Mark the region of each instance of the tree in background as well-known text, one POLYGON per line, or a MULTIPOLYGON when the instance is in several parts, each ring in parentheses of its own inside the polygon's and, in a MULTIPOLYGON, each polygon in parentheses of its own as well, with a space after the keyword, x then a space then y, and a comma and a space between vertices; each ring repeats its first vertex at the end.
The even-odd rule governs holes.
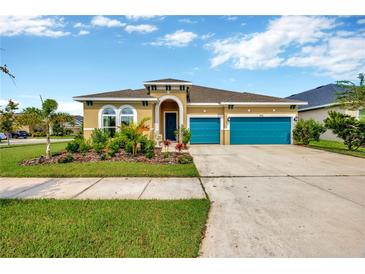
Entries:
POLYGON ((324 121, 326 128, 330 129, 340 138, 344 140, 344 144, 348 147, 349 150, 357 150, 361 146, 365 146, 365 122, 358 120, 354 117, 334 111, 329 111, 329 115, 324 121))
POLYGON ((344 108, 352 110, 356 110, 360 109, 365 108, 365 77, 364 73, 360 73, 358 76, 359 82, 359 86, 354 83, 346 80, 337 82, 337 86, 347 91, 337 93, 337 102, 344 108))
POLYGON ((8 145, 10 145, 10 136, 11 132, 15 131, 19 126, 17 119, 15 115, 15 110, 19 109, 18 108, 18 103, 16 103, 11 100, 9 100, 7 105, 2 109, 0 109, 0 131, 6 132, 8 145))
POLYGON ((39 127, 43 122, 41 110, 35 107, 28 107, 24 109, 22 114, 19 117, 19 123, 22 125, 29 126, 30 135, 31 134, 33 135, 35 130, 37 126, 39 127))

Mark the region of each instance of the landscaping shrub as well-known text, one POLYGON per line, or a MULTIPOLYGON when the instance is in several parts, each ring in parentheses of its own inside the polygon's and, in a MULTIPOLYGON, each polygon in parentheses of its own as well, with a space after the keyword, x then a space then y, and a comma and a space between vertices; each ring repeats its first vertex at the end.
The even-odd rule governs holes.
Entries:
POLYGON ((66 148, 65 148, 67 152, 72 153, 74 153, 79 152, 80 144, 80 142, 76 139, 72 141, 67 144, 66 148))
POLYGON ((348 115, 344 114, 334 111, 329 111, 329 116, 324 120, 326 128, 330 129, 340 138, 344 140, 344 144, 348 147, 349 150, 357 150, 361 146, 365 145, 365 123, 362 121, 360 121, 355 118, 348 115))
POLYGON ((82 138, 81 140, 80 138, 79 147, 79 151, 80 153, 84 153, 88 152, 91 148, 91 146, 88 141, 87 141, 82 138))
POLYGON ((311 119, 307 120, 301 119, 296 123, 294 130, 293 131, 293 137, 295 141, 299 144, 302 144, 307 145, 312 141, 319 141, 320 135, 325 132, 325 128, 321 123, 314 121, 316 120, 311 119))
POLYGON ((184 144, 182 143, 178 143, 175 145, 175 149, 180 153, 183 148, 184 144))
POLYGON ((140 149, 143 154, 145 149, 145 148, 147 144, 147 142, 150 140, 146 137, 148 136, 142 135, 139 139, 140 149))
POLYGON ((188 155, 182 155, 178 157, 178 163, 181 164, 189 164, 193 163, 193 159, 192 156, 188 155))
POLYGON ((190 142, 191 138, 191 132, 188 128, 182 127, 181 129, 182 139, 182 143, 183 143, 185 148, 186 148, 188 143, 190 142))
POLYGON ((129 142, 126 143, 125 148, 125 152, 131 154, 133 154, 133 151, 134 143, 129 141, 129 142))
POLYGON ((73 161, 73 157, 72 154, 67 154, 67 155, 58 159, 58 163, 69 163, 73 161))
POLYGON ((88 142, 83 139, 85 138, 76 137, 75 139, 68 143, 66 147, 66 151, 70 153, 75 153, 77 152, 84 153, 88 152, 91 148, 91 147, 88 142))
POLYGON ((123 145, 124 147, 124 140, 120 137, 115 137, 111 139, 108 142, 107 146, 108 152, 110 156, 114 156, 121 148, 123 145))
POLYGON ((150 159, 154 157, 155 154, 154 149, 155 151, 155 146, 156 144, 154 140, 147 140, 147 141, 144 145, 142 152, 144 153, 146 157, 150 159))
POLYGON ((91 134, 92 146, 95 151, 100 154, 106 147, 108 139, 109 139, 109 134, 102 129, 94 129, 91 134))

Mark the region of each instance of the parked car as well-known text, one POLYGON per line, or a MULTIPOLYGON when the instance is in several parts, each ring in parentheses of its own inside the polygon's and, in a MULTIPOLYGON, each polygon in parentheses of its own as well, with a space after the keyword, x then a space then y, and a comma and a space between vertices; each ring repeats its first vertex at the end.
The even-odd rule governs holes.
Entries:
POLYGON ((15 139, 20 138, 24 138, 24 139, 28 137, 28 133, 25 131, 15 131, 17 132, 12 132, 11 134, 12 138, 17 138, 15 139))
POLYGON ((6 140, 7 138, 6 134, 2 133, 0 133, 0 140, 6 140))

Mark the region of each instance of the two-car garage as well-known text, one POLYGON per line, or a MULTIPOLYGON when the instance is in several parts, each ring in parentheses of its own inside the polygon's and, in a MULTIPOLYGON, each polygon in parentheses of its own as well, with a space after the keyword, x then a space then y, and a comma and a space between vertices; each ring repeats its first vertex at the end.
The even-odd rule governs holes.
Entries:
MULTIPOLYGON (((229 126, 228 128, 230 132, 230 144, 291 144, 291 117, 229 117, 229 126)), ((193 117, 195 118, 190 118, 191 144, 220 144, 220 139, 222 118, 208 117, 193 117)))

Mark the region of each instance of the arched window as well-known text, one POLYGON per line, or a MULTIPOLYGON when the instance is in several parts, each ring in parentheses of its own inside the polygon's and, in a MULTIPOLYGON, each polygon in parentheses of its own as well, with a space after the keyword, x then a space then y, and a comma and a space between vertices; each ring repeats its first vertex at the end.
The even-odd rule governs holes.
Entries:
POLYGON ((121 125, 128 125, 133 122, 136 122, 137 118, 136 117, 136 110, 130 106, 124 106, 121 108, 120 117, 120 121, 121 125))
POLYGON ((105 131, 109 132, 110 136, 114 136, 116 129, 116 113, 114 109, 110 107, 107 107, 103 109, 101 117, 102 123, 102 127, 105 131))

